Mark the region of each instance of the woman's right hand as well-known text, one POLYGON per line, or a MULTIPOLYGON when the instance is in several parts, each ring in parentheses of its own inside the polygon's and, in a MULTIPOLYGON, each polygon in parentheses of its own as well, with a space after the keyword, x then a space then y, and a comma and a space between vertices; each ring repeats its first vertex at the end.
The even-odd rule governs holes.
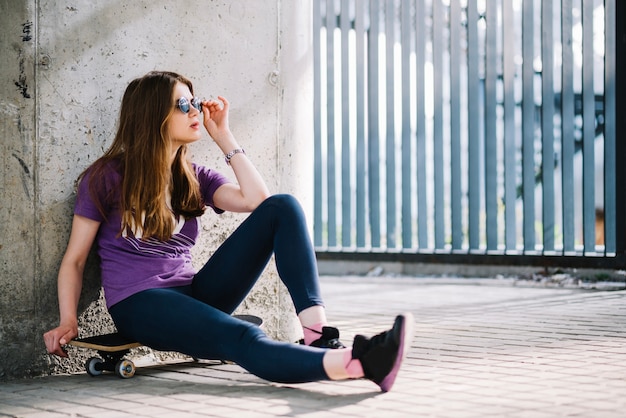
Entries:
POLYGON ((101 223, 76 214, 73 218, 72 229, 68 245, 59 270, 58 283, 58 292, 60 319, 59 326, 47 332, 43 336, 48 353, 64 357, 68 355, 62 347, 78 335, 77 307, 81 292, 84 268, 89 252, 101 223))
POLYGON ((78 330, 77 326, 58 325, 59 326, 47 332, 43 336, 48 353, 63 357, 68 357, 67 353, 63 347, 67 343, 78 335, 78 330))

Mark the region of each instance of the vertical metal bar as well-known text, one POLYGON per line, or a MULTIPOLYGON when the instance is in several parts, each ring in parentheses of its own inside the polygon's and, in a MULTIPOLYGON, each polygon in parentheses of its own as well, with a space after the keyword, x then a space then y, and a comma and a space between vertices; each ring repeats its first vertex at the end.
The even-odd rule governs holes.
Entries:
POLYGON ((605 0, 605 44, 604 65, 605 69, 604 78, 604 191, 604 235, 605 255, 615 253, 616 231, 616 155, 615 151, 616 145, 616 115, 615 111, 616 101, 615 84, 616 70, 616 28, 615 19, 616 13, 615 6, 616 0, 605 0))
POLYGON ((366 171, 365 138, 366 115, 365 114, 365 95, 364 73, 365 67, 364 38, 365 34, 364 23, 364 1, 356 1, 355 3, 356 69, 356 124, 357 122, 356 131, 356 242, 357 248, 364 248, 366 245, 366 230, 365 225, 366 203, 366 185, 365 181, 366 171))
MULTIPOLYGON (((626 3, 622 1, 615 1, 615 36, 616 40, 615 49, 615 55, 616 59, 615 64, 616 71, 614 80, 615 84, 616 99, 615 106, 615 115, 622 115, 626 114, 626 3)), ((616 222, 615 226, 616 234, 616 255, 624 262, 626 258, 626 193, 622 192, 626 189, 626 164, 617 164, 615 169, 616 189, 621 192, 617 194, 616 203, 616 222)), ((622 162, 626 160, 626 140, 616 141, 615 148, 616 159, 622 162)), ((622 117, 616 118, 615 130, 617 135, 622 136, 626 134, 626 118, 622 117)))
POLYGON ((534 196, 535 190, 534 139, 535 121, 534 82, 534 6, 533 1, 523 1, 522 27, 522 57, 523 61, 522 68, 523 91, 522 108, 522 147, 523 203, 524 207, 523 212, 524 250, 529 251, 535 251, 535 232, 534 228, 535 218, 535 200, 534 196))
POLYGON ((468 223, 469 245, 470 250, 476 250, 480 248, 480 157, 480 129, 479 114, 480 98, 479 91, 480 87, 479 70, 480 62, 478 42, 478 17, 477 2, 468 1, 467 9, 468 23, 467 21, 468 57, 468 135, 469 140, 468 153, 468 223))
POLYGON ((542 29, 541 43, 542 47, 542 130, 542 185, 543 197, 542 201, 543 211, 542 221, 543 225, 543 251, 554 251, 555 246, 554 239, 555 220, 554 197, 555 190, 554 185, 554 116, 555 112, 554 99, 554 66, 553 53, 554 49, 553 28, 553 2, 543 2, 541 23, 542 29))
POLYGON ((451 242, 453 251, 462 249, 463 239, 462 207, 461 148, 461 122, 460 118, 461 104, 460 84, 461 68, 461 56, 462 52, 461 43, 461 6, 459 0, 450 0, 450 75, 450 130, 451 188, 450 192, 451 210, 451 242))
POLYGON ((380 227, 380 183, 379 166, 380 162, 379 147, 380 138, 379 125, 379 71, 378 72, 379 50, 378 44, 380 31, 379 12, 380 9, 379 0, 370 0, 370 28, 368 40, 368 46, 369 50, 368 59, 368 111, 369 133, 368 139, 369 195, 370 221, 371 246, 377 248, 381 246, 380 227))
POLYGON ((433 86, 434 108, 433 144, 434 176, 434 208, 435 228, 434 232, 435 240, 435 249, 443 249, 445 245, 444 204, 444 195, 443 166, 444 162, 443 153, 444 146, 443 129, 443 52, 445 47, 443 42, 444 34, 444 15, 443 6, 440 0, 433 0, 433 86))
POLYGON ((341 0, 340 26, 341 32, 341 75, 342 113, 341 123, 342 125, 342 136, 341 140, 342 148, 342 160, 341 173, 342 191, 341 196, 342 218, 341 227, 342 243, 342 247, 346 248, 351 246, 352 242, 352 198, 351 175, 351 158, 352 160, 350 145, 351 140, 350 123, 350 76, 349 59, 351 55, 349 38, 351 26, 349 8, 349 0, 341 0))
POLYGON ((335 40, 334 33, 336 26, 335 0, 327 0, 326 9, 327 47, 327 101, 326 105, 327 111, 327 178, 328 246, 333 247, 337 246, 336 213, 336 163, 335 140, 335 65, 334 58, 335 50, 334 46, 335 40))
POLYGON ((496 85, 498 77, 497 68, 498 61, 497 38, 498 6, 495 0, 487 0, 486 7, 485 84, 485 118, 484 122, 485 130, 485 146, 484 151, 486 229, 487 247, 488 251, 496 250, 498 243, 498 216, 497 212, 498 202, 497 187, 498 183, 497 164, 497 133, 496 129, 497 117, 497 106, 496 85))
POLYGON ((595 158, 594 154, 595 136, 595 99, 593 73, 594 58, 593 53, 593 18, 594 6, 593 2, 582 2, 583 56, 582 72, 583 128, 583 237, 585 253, 595 251, 595 158))
POLYGON ((416 121, 416 156, 415 154, 417 169, 417 194, 418 240, 418 248, 425 249, 428 247, 428 219, 426 167, 426 141, 425 124, 426 120, 425 109, 425 83, 426 47, 427 37, 424 21, 426 14, 425 0, 417 0, 415 5, 416 9, 415 14, 415 44, 416 66, 416 102, 415 107, 416 121))
POLYGON ((515 42, 515 31, 513 5, 511 1, 503 1, 503 58, 504 126, 504 163, 505 189, 504 193, 505 219, 505 250, 510 251, 515 250, 517 245, 517 228, 516 203, 517 199, 516 150, 515 95, 515 52, 514 48, 515 42))
POLYGON ((386 224, 387 248, 396 248, 396 184, 395 125, 395 88, 394 84, 395 68, 395 0, 385 1, 385 26, 386 48, 386 151, 386 224))
POLYGON ((402 247, 407 249, 412 247, 413 236, 412 229, 413 222, 412 209, 412 196, 411 189, 412 185, 411 168, 411 149, 410 98, 410 65, 411 43, 411 4, 410 0, 402 0, 401 7, 401 25, 402 77, 402 115, 401 170, 402 174, 401 213, 402 235, 402 247))
POLYGON ((573 27, 572 14, 573 0, 562 0, 561 7, 562 18, 561 23, 562 54, 561 117, 561 162, 563 225, 563 249, 565 253, 575 251, 575 233, 574 174, 574 154, 575 150, 574 121, 575 111, 573 77, 573 51, 572 47, 573 37, 572 31, 573 27))
POLYGON ((320 41, 322 22, 320 13, 321 1, 313 0, 313 50, 314 104, 313 106, 314 110, 314 178, 314 218, 313 220, 314 244, 317 248, 323 246, 323 219, 322 214, 323 210, 322 203, 323 202, 322 189, 323 174, 321 136, 321 87, 320 41))

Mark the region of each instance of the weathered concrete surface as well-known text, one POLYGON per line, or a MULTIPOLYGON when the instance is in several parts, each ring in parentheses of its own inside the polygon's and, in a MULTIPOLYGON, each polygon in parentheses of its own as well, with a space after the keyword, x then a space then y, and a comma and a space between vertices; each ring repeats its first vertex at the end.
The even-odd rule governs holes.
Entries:
POLYGON ((2 346, 0 353, 0 375, 27 372, 32 366, 33 356, 28 363, 23 361, 24 353, 36 351, 37 342, 33 331, 37 326, 36 307, 38 286, 35 280, 37 260, 35 218, 36 195, 34 162, 35 158, 35 91, 32 82, 34 75, 33 63, 34 55, 34 11, 28 4, 18 4, 10 17, 5 10, 5 2, 0 13, 0 26, 5 33, 0 39, 2 54, 0 77, 1 100, 0 105, 1 123, 0 156, 3 160, 0 172, 0 183, 2 187, 2 200, 0 204, 0 341, 2 346))
MULTIPOLYGON (((0 64, 0 131, 3 163, 0 176, 3 198, 0 204, 0 378, 5 378, 72 371, 82 368, 82 359, 60 361, 46 355, 40 334, 57 323, 56 274, 69 235, 75 178, 109 146, 114 132, 121 97, 128 81, 153 69, 175 70, 191 78, 199 97, 227 96, 231 103, 231 127, 273 192, 294 192, 307 208, 312 184, 310 154, 311 130, 310 0, 290 2, 216 1, 197 3, 174 3, 164 0, 119 1, 97 2, 78 0, 70 3, 47 0, 28 0, 20 2, 0 2, 0 48, 3 58, 0 64)), ((263 316, 267 333, 286 340, 299 337, 294 314, 285 319, 284 311, 293 306, 271 265, 242 309, 263 316)), ((87 334, 113 328, 99 293, 96 263, 92 259, 81 302, 81 332, 87 334)), ((241 220, 243 216, 206 214, 203 220, 204 233, 194 253, 198 267, 241 220)), ((194 159, 230 175, 220 152, 207 136, 193 147, 194 159)))

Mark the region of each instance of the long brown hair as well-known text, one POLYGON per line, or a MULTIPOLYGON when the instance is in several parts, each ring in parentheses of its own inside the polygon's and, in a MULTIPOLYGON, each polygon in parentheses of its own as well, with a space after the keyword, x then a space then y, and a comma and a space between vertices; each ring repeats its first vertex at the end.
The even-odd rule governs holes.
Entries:
POLYGON ((170 145, 171 141, 168 135, 168 120, 175 109, 172 98, 175 85, 180 82, 187 85, 193 95, 193 87, 191 81, 181 75, 172 72, 154 71, 129 83, 122 100, 117 133, 111 146, 102 157, 93 164, 89 188, 94 197, 95 184, 93 180, 98 178, 108 163, 115 160, 119 161, 122 178, 122 187, 120 201, 122 220, 121 232, 136 232, 140 226, 143 240, 152 237, 164 240, 171 238, 175 226, 173 216, 195 217, 204 213, 204 206, 195 172, 191 164, 187 159, 187 145, 180 146, 173 162, 170 165, 171 151, 170 145), (171 196, 171 209, 167 204, 168 192, 171 196))

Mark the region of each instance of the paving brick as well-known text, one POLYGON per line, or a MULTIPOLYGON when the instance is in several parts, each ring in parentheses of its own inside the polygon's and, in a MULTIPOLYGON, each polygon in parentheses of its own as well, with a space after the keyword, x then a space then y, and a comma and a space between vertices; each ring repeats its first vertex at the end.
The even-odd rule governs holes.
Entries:
POLYGON ((519 288, 495 281, 449 280, 383 277, 379 278, 325 278, 321 279, 330 321, 341 329, 343 341, 350 342, 356 333, 372 334, 388 329, 398 311, 411 310, 416 317, 415 334, 411 349, 392 392, 382 395, 373 383, 364 380, 283 385, 266 382, 233 365, 199 362, 189 362, 140 367, 134 379, 125 380, 109 375, 92 378, 85 375, 59 376, 0 383, 0 416, 36 417, 74 414, 86 417, 160 416, 193 417, 205 416, 232 417, 302 416, 307 417, 406 417, 410 416, 456 418, 493 417, 546 417, 569 416, 614 418, 623 416, 626 402, 626 291, 584 291, 573 289, 519 288))

